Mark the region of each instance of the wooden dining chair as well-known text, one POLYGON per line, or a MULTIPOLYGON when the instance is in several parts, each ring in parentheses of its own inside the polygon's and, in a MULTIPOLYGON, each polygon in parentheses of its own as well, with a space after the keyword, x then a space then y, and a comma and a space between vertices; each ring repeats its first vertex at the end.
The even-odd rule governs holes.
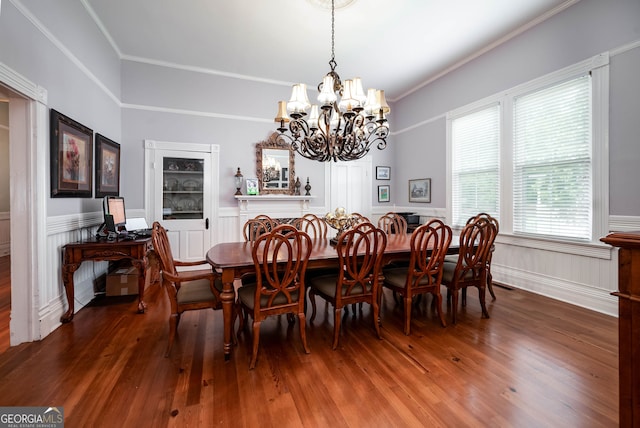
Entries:
POLYGON ((354 212, 350 214, 350 216, 354 224, 354 226, 361 223, 366 223, 370 222, 369 218, 357 212, 354 212))
MULTIPOLYGON (((495 240, 499 232, 499 223, 497 219, 489 214, 483 212, 478 214, 475 216, 468 219, 467 224, 481 218, 486 218, 489 222, 493 224, 495 228, 495 234, 490 244, 490 249, 487 260, 487 288, 493 300, 496 300, 496 296, 493 287, 491 269, 492 257, 495 250, 495 240)), ((466 303, 466 289, 463 289, 463 304, 466 303)))
POLYGON ((247 220, 243 226, 243 237, 246 242, 255 242, 256 238, 265 233, 271 230, 271 225, 263 219, 256 218, 247 220))
MULTIPOLYGON (((305 273, 311 249, 311 240, 305 232, 297 230, 293 225, 283 224, 258 237, 252 246, 252 256, 255 269, 255 283, 245 285, 239 288, 237 295, 239 307, 243 314, 252 316, 253 322, 253 345, 250 363, 250 369, 254 369, 256 362, 260 336, 260 326, 262 321, 271 315, 290 314, 298 317, 300 326, 300 334, 305 353, 310 353, 307 345, 305 325, 306 321, 304 310, 305 292, 305 273)), ((244 328, 244 316, 240 316, 239 332, 244 328)))
POLYGON ((444 259, 452 239, 452 229, 439 220, 435 219, 419 227, 411 234, 411 254, 408 267, 394 267, 387 269, 383 269, 384 279, 383 286, 402 296, 404 303, 404 333, 409 336, 410 328, 413 297, 428 293, 433 294, 434 304, 443 327, 447 326, 442 311, 442 296, 440 291, 443 272, 444 259))
POLYGON ((214 271, 206 260, 187 262, 178 261, 173 258, 166 231, 157 220, 152 226, 152 239, 154 250, 160 261, 162 282, 170 302, 169 333, 169 339, 164 357, 168 357, 172 347, 182 313, 189 310, 212 309, 222 309, 220 294, 222 290, 222 283, 218 274, 214 271), (206 265, 207 269, 183 271, 178 271, 176 267, 186 267, 206 265))
POLYGON ((326 239, 328 235, 328 230, 329 226, 324 219, 315 215, 315 214, 308 213, 303 216, 299 218, 294 220, 293 224, 296 225, 296 221, 298 225, 297 229, 305 231, 312 238, 319 238, 326 239))
POLYGON ((339 269, 337 273, 314 277, 309 280, 309 296, 312 306, 312 314, 310 320, 314 321, 316 314, 316 302, 315 296, 319 296, 334 306, 334 335, 332 349, 336 349, 338 345, 341 326, 341 313, 343 308, 350 304, 367 303, 372 306, 374 327, 378 338, 381 338, 379 322, 379 300, 378 296, 381 279, 381 262, 387 240, 386 234, 380 229, 369 223, 363 223, 343 233, 336 246, 339 262, 339 269))
POLYGON ((378 219, 378 228, 382 229, 386 234, 392 234, 407 233, 407 223, 406 219, 402 216, 396 213, 392 212, 388 212, 382 216, 378 219))
MULTIPOLYGON (((456 324, 456 318, 459 290, 475 286, 478 290, 483 319, 489 317, 485 301, 487 278, 487 260, 496 232, 495 226, 485 218, 480 218, 467 224, 463 229, 460 235, 459 248, 459 254, 455 263, 445 260, 443 270, 442 283, 447 286, 447 301, 452 303, 452 322, 456 324)), ((466 304, 466 299, 461 303, 466 304)))

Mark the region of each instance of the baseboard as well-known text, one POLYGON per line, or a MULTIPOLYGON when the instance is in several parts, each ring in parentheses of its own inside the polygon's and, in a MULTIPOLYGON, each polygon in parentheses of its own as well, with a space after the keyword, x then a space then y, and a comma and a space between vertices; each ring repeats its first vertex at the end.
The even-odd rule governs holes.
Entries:
POLYGON ((618 300, 609 291, 594 287, 534 273, 515 270, 492 264, 492 273, 496 283, 512 288, 524 290, 609 315, 618 317, 618 300))

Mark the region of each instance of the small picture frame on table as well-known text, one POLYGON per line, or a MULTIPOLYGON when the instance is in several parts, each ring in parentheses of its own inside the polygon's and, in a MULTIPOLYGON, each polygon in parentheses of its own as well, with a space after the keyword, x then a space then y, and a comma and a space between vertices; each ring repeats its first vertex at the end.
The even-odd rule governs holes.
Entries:
POLYGON ((376 166, 376 179, 379 180, 390 180, 390 167, 386 166, 376 166))
POLYGON ((379 186, 378 187, 378 202, 389 202, 390 200, 390 186, 388 185, 381 185, 379 186))
POLYGON ((79 197, 88 198, 92 197, 93 185, 93 130, 51 108, 50 115, 50 180, 52 198, 65 197, 79 197))
POLYGON ((115 142, 100 134, 96 134, 96 154, 95 159, 96 171, 95 198, 101 198, 107 196, 119 196, 120 157, 120 144, 115 142))
POLYGON ((258 179, 256 178, 248 178, 245 180, 246 184, 246 194, 249 195, 258 195, 259 193, 259 188, 258 179))
POLYGON ((409 180, 409 202, 431 203, 431 178, 424 178, 422 179, 413 179, 409 180))

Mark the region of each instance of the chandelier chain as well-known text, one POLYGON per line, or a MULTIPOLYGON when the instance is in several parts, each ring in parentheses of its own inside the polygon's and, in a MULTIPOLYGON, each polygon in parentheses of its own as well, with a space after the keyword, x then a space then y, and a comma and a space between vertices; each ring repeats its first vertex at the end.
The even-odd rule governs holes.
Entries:
POLYGON ((331 34, 331 59, 330 63, 332 71, 335 69, 335 63, 336 65, 335 58, 335 8, 334 4, 335 0, 332 0, 332 18, 331 23, 332 21, 331 34))
POLYGON ((350 161, 360 159, 366 155, 373 146, 380 150, 386 149, 389 126, 385 115, 391 111, 384 98, 384 90, 368 89, 368 95, 364 95, 360 78, 345 81, 344 85, 335 69, 337 64, 335 60, 335 0, 331 0, 331 58, 329 62, 331 69, 325 76, 318 86, 320 106, 316 105, 311 106, 307 98, 306 85, 302 84, 294 85, 291 99, 288 104, 281 100, 278 104, 278 112, 275 121, 280 123, 276 141, 284 145, 289 144, 292 149, 305 158, 321 162, 334 161, 350 161), (312 110, 307 119, 307 110, 310 106, 312 110), (338 103, 338 96, 342 99, 338 103))

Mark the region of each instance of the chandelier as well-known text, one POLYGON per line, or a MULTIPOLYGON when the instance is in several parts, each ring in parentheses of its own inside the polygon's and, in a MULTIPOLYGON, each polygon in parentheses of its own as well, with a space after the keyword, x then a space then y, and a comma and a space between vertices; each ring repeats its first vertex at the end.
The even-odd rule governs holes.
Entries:
POLYGON ((372 145, 377 142, 377 148, 382 151, 387 145, 386 139, 389 134, 389 127, 385 115, 391 111, 385 99, 383 90, 369 89, 365 95, 360 77, 342 82, 335 69, 336 65, 334 48, 335 4, 331 0, 331 58, 329 62, 331 71, 325 75, 318 87, 318 101, 320 105, 310 105, 305 84, 300 83, 293 86, 291 97, 288 103, 282 101, 278 101, 278 112, 274 122, 280 123, 278 139, 291 145, 292 149, 308 159, 324 162, 329 161, 348 161, 360 159, 368 153, 372 145), (309 107, 311 109, 307 118, 309 107))

